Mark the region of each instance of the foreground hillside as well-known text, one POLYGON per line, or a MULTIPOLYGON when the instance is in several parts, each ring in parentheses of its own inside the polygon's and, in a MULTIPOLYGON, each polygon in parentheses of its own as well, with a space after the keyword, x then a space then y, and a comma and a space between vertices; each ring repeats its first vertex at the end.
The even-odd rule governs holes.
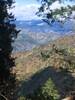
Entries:
MULTIPOLYGON (((16 66, 14 69, 14 70, 16 73, 16 77, 19 82, 21 82, 21 84, 19 90, 20 91, 18 95, 21 96, 25 96, 29 94, 34 93, 32 92, 41 86, 42 86, 48 81, 47 83, 50 84, 48 80, 51 78, 56 86, 61 96, 68 95, 71 91, 75 91, 75 73, 74 75, 75 69, 75 35, 71 35, 73 36, 66 36, 62 38, 59 38, 59 39, 49 43, 50 44, 40 46, 40 47, 35 48, 31 51, 24 52, 20 52, 15 54, 13 54, 14 58, 15 58, 16 66)), ((43 99, 37 99, 37 100, 41 100, 43 99)), ((31 100, 29 99, 27 99, 25 100, 31 100)), ((36 100, 35 99, 31 99, 32 100, 36 100)), ((47 100, 48 99, 44 99, 43 100, 47 100)), ((51 100, 55 100, 57 99, 53 99, 51 100)), ((56 93, 58 92, 53 92, 56 93)), ((53 93, 52 96, 54 95, 53 93)), ((50 93, 51 95, 51 92, 50 93)))

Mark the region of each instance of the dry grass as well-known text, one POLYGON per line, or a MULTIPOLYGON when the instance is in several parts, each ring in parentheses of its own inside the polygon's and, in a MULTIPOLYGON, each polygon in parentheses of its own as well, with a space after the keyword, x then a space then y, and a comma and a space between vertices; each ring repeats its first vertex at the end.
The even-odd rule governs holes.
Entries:
POLYGON ((63 66, 65 63, 66 62, 62 60, 63 58, 63 56, 56 53, 53 54, 53 53, 48 54, 51 55, 49 56, 51 57, 46 60, 42 60, 41 55, 40 53, 42 52, 51 51, 52 49, 52 45, 54 44, 59 48, 68 48, 68 51, 71 51, 75 53, 75 35, 71 35, 73 36, 66 36, 62 38, 59 38, 59 39, 52 42, 47 45, 43 45, 37 48, 35 48, 31 51, 24 52, 20 52, 15 54, 13 54, 13 56, 15 59, 16 66, 15 69, 17 77, 17 79, 25 79, 28 74, 31 75, 33 73, 35 73, 42 68, 43 68, 50 65, 50 66, 54 66, 55 68, 59 68, 59 66, 63 66))

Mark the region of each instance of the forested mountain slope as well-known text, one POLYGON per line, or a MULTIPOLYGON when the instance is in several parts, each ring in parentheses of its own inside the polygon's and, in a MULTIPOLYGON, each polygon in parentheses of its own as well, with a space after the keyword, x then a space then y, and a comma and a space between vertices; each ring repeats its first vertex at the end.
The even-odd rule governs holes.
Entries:
MULTIPOLYGON (((46 86, 47 89, 48 89, 49 87, 49 92, 48 91, 46 92, 51 94, 53 97, 53 98, 58 96, 58 93, 59 93, 61 97, 65 97, 65 96, 70 94, 68 93, 75 91, 75 59, 75 35, 70 35, 72 36, 66 36, 62 38, 60 38, 54 41, 47 44, 48 45, 43 45, 33 49, 32 51, 28 51, 24 52, 15 53, 12 55, 15 59, 16 65, 14 68, 13 72, 16 72, 16 77, 17 79, 21 84, 20 83, 19 94, 17 95, 27 97, 25 96, 30 95, 30 98, 36 98, 36 93, 40 93, 39 90, 36 90, 41 86, 43 88, 42 86, 46 86), (54 85, 51 86, 51 84, 54 84, 57 88, 58 92, 55 92, 56 91, 54 87, 54 85), (53 94, 52 95, 50 91, 52 91, 53 94), (34 93, 35 94, 31 96, 32 93, 34 93), (51 83, 51 79, 53 82, 54 83, 51 83), (39 92, 36 92, 37 91, 39 92)), ((35 100, 36 99, 29 99, 31 100, 35 100)), ((54 100, 59 100, 57 99, 51 99, 54 100)), ((42 99, 38 99, 36 100, 41 100, 42 99)), ((42 89, 41 91, 43 91, 42 89)), ((28 100, 27 98, 26 100, 28 100)), ((47 100, 46 98, 45 100, 47 100)))

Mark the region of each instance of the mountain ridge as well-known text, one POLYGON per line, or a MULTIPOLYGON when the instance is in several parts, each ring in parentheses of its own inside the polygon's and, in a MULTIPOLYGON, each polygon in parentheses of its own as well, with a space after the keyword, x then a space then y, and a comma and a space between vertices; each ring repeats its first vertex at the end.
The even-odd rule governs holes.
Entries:
POLYGON ((53 45, 55 45, 57 48, 64 49, 64 48, 68 50, 69 51, 74 52, 75 54, 75 33, 74 35, 68 36, 66 36, 62 38, 60 38, 56 40, 45 45, 40 46, 35 48, 30 51, 23 51, 22 53, 22 51, 15 53, 12 54, 13 57, 17 59, 15 59, 16 62, 17 74, 19 69, 19 71, 22 69, 22 73, 19 73, 21 76, 23 72, 24 76, 25 75, 29 73, 32 73, 38 71, 36 70, 44 67, 45 66, 49 66, 45 64, 50 63, 48 61, 44 62, 42 60, 40 57, 41 57, 41 52, 42 52, 46 51, 44 52, 49 51, 51 50, 53 45), (22 66, 23 68, 21 68, 22 66), (26 71, 27 69, 27 73, 26 71), (72 51, 71 50, 72 48, 72 51))
POLYGON ((17 28, 19 28, 21 31, 18 36, 14 44, 13 43, 14 50, 13 50, 14 52, 23 51, 31 50, 31 49, 40 45, 47 44, 47 43, 60 37, 62 37, 68 35, 72 35, 74 32, 72 25, 74 23, 67 21, 69 22, 65 22, 64 26, 62 27, 63 26, 59 24, 61 23, 55 22, 54 24, 50 25, 49 25, 41 20, 33 20, 29 21, 18 21, 16 22, 17 28))

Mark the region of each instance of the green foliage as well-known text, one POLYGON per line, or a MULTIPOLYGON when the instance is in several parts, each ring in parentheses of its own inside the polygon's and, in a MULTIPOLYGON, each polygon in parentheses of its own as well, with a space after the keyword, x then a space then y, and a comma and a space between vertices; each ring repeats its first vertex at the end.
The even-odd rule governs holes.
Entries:
POLYGON ((18 100, 25 100, 27 99, 23 96, 20 96, 18 100))
POLYGON ((48 52, 41 52, 41 56, 43 60, 47 60, 50 56, 48 52))
POLYGON ((42 88, 42 92, 45 97, 45 100, 46 100, 47 97, 48 96, 52 98, 52 100, 58 100, 59 96, 59 94, 52 80, 50 79, 48 79, 48 80, 42 88), (47 93, 47 96, 46 95, 47 93))
POLYGON ((59 95, 58 91, 55 86, 52 80, 49 78, 46 83, 42 86, 40 87, 31 94, 26 96, 26 100, 58 100, 60 96, 59 95))
POLYGON ((61 4, 68 5, 66 6, 62 6, 59 8, 51 9, 51 5, 55 2, 58 0, 56 0, 39 0, 37 1, 41 1, 41 7, 40 7, 38 12, 36 13, 38 16, 42 16, 44 18, 48 20, 48 21, 44 21, 48 23, 50 22, 51 23, 55 22, 55 20, 61 21, 62 23, 64 17, 64 19, 70 18, 70 14, 71 15, 74 10, 75 12, 75 5, 71 5, 71 3, 73 3, 74 2, 75 4, 75 1, 74 0, 62 0, 64 1, 60 0, 57 1, 59 2, 59 4, 63 3, 61 4), (67 3, 68 2, 70 1, 70 4, 68 4, 67 3), (65 1, 66 1, 66 4, 65 3, 65 1), (62 21, 61 20, 62 17, 62 21), (50 19, 51 20, 49 20, 49 19, 50 19))
MULTIPOLYGON (((74 53, 74 49, 72 47, 69 51, 69 48, 61 48, 63 49, 58 48, 58 54, 61 55, 62 55, 63 59, 62 59, 65 63, 65 69, 71 70, 74 71, 75 69, 75 57, 73 51, 74 53)), ((61 65, 61 67, 62 67, 62 66, 61 65)))
POLYGON ((11 8, 13 1, 14 0, 0 0, 0 74, 3 78, 7 76, 8 77, 5 73, 4 71, 8 70, 7 71, 8 73, 10 66, 11 68, 13 64, 14 65, 13 59, 11 57, 11 53, 13 49, 11 44, 17 36, 18 30, 17 32, 15 24, 12 23, 15 21, 13 14, 12 16, 12 13, 8 13, 8 9, 12 9, 11 8))
POLYGON ((14 75, 9 71, 11 70, 13 66, 15 66, 14 60, 15 59, 11 58, 11 55, 13 48, 11 44, 12 44, 17 36, 17 33, 20 32, 16 30, 16 25, 14 23, 15 19, 13 14, 12 13, 8 13, 10 12, 8 11, 12 9, 12 5, 14 2, 14 0, 0 0, 0 93, 1 93, 6 96, 10 99, 11 99, 11 95, 13 99, 13 94, 15 93, 13 93, 15 85, 15 75, 14 75))
MULTIPOLYGON (((41 56, 42 60, 46 61, 47 60, 49 59, 49 61, 53 59, 56 59, 55 58, 55 54, 57 58, 56 57, 58 63, 60 60, 60 66, 59 64, 60 69, 64 70, 68 70, 75 71, 75 48, 71 47, 58 47, 55 45, 53 45, 52 48, 53 49, 49 48, 52 50, 41 51, 43 52, 41 52, 41 56), (53 58, 50 57, 54 56, 53 58), (57 56, 58 54, 58 58, 57 56)), ((55 63, 57 62, 52 62, 55 63)), ((53 61, 54 61, 55 60, 53 60, 53 61)))

